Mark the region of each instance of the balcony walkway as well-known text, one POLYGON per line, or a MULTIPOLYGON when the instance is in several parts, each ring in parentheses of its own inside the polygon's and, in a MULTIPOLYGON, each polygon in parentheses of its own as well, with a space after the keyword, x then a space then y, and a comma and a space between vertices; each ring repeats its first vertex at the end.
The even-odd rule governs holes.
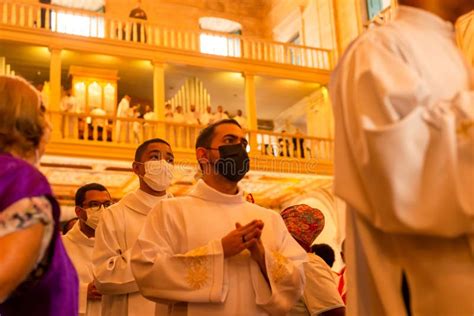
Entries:
POLYGON ((281 43, 252 37, 232 35, 226 33, 181 29, 169 29, 147 21, 132 19, 119 19, 105 14, 44 4, 27 4, 15 1, 0 0, 0 40, 20 42, 56 48, 107 54, 123 57, 149 60, 154 62, 177 63, 236 71, 327 84, 330 73, 334 66, 333 54, 331 50, 281 43), (202 39, 211 38, 225 44, 224 51, 202 46, 202 39), (73 28, 71 21, 78 18, 87 26, 83 29, 73 28))

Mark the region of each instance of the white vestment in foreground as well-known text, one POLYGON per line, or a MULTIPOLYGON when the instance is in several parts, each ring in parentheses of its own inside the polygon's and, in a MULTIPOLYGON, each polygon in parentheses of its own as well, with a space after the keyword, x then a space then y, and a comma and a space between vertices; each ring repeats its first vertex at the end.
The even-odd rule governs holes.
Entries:
POLYGON ((244 201, 243 194, 227 195, 216 191, 200 180, 189 196, 161 201, 150 213, 143 229, 132 251, 132 269, 142 294, 147 297, 158 301, 181 302, 170 306, 173 315, 285 315, 301 295, 304 287, 303 263, 307 260, 305 252, 289 234, 279 214, 244 201), (261 238, 265 248, 265 257, 270 286, 265 279, 258 265, 250 256, 250 252, 245 250, 236 256, 224 259, 221 239, 235 228, 235 223, 246 224, 255 219, 261 219, 265 224, 261 238))
POLYGON ((94 280, 92 270, 92 254, 94 246, 94 238, 88 238, 80 229, 79 220, 68 233, 63 236, 62 240, 68 254, 77 272, 79 279, 79 315, 94 316, 101 316, 101 300, 88 300, 87 297, 88 285, 94 280))
POLYGON ((157 202, 170 196, 156 197, 139 190, 126 195, 117 203, 105 210, 96 232, 96 241, 93 256, 95 284, 103 295, 102 302, 102 313, 106 316, 136 315, 141 316, 155 315, 155 304, 157 309, 156 315, 166 315, 166 307, 146 299, 138 292, 138 288, 130 268, 130 258, 131 250, 150 210, 157 202))
POLYGON ((474 258, 472 249, 474 229, 474 99, 472 72, 456 47, 452 25, 429 13, 415 8, 401 6, 394 21, 365 33, 349 47, 333 74, 330 91, 335 112, 336 132, 335 163, 335 192, 348 204, 346 247, 347 251, 348 315, 404 315, 405 311, 400 293, 401 271, 405 271, 411 292, 412 308, 415 315, 474 315, 474 258))

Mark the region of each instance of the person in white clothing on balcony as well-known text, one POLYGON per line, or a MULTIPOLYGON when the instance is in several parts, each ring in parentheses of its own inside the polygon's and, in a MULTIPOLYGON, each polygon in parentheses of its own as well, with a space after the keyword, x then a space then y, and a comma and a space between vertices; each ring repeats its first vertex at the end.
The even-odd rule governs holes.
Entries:
POLYGON ((133 171, 139 178, 140 185, 138 190, 126 194, 120 201, 104 211, 103 217, 96 230, 96 241, 93 254, 93 271, 97 288, 103 294, 102 305, 102 314, 107 316, 136 315, 140 316, 157 315, 166 315, 167 311, 166 306, 147 300, 139 293, 137 284, 132 274, 130 263, 131 250, 150 210, 161 200, 173 197, 167 190, 172 182, 174 158, 170 145, 162 139, 156 138, 144 142, 137 148, 133 165, 133 171))
POLYGON ((347 202, 347 236, 345 245, 347 262, 347 307, 349 315, 407 315, 401 292, 402 274, 405 274, 410 294, 411 313, 415 315, 474 315, 474 197, 473 190, 474 168, 474 85, 472 69, 456 46, 453 22, 460 16, 474 9, 474 0, 399 0, 400 7, 396 11, 393 21, 365 32, 349 47, 333 73, 329 89, 335 112, 336 131, 335 156, 335 193, 347 202))
POLYGON ((122 142, 124 139, 127 144, 129 141, 129 122, 123 121, 119 119, 128 117, 130 106, 131 97, 127 95, 124 95, 117 107, 116 117, 117 119, 115 125, 115 137, 114 141, 118 142, 122 142))
POLYGON ((160 201, 151 211, 132 251, 132 270, 141 293, 147 298, 160 302, 168 302, 170 315, 285 315, 301 295, 304 287, 303 264, 307 257, 304 251, 290 235, 278 213, 245 201, 242 189, 237 185, 249 170, 249 158, 246 151, 247 141, 241 127, 233 120, 224 120, 204 128, 196 142, 196 157, 201 167, 203 176, 188 196, 160 201))
POLYGON ((72 89, 68 88, 65 92, 65 94, 61 100, 60 107, 61 110, 64 114, 62 118, 62 126, 61 130, 62 130, 63 137, 73 138, 75 136, 74 134, 78 129, 78 117, 73 115, 78 112, 79 108, 78 101, 76 97, 72 95, 72 89), (67 125, 67 134, 66 131, 66 123, 67 125))
POLYGON ((217 111, 213 116, 210 123, 215 123, 221 120, 228 119, 229 119, 229 116, 224 112, 222 104, 217 107, 217 111))
POLYGON ((211 105, 206 107, 206 112, 200 115, 200 124, 206 126, 211 122, 213 116, 212 111, 211 105))
POLYGON ((242 110, 238 109, 240 110, 237 110, 237 114, 232 118, 240 124, 244 130, 245 129, 247 128, 247 119, 244 117, 243 116, 242 110))
POLYGON ((75 200, 75 209, 78 220, 67 234, 63 236, 63 243, 72 262, 79 276, 79 315, 93 316, 97 316, 101 315, 101 300, 102 296, 93 283, 92 262, 92 255, 95 239, 95 230, 101 218, 104 209, 110 206, 112 203, 110 195, 106 188, 102 185, 97 183, 90 183, 81 187, 76 191, 75 200))
POLYGON ((149 121, 157 121, 157 116, 155 112, 154 113, 150 105, 146 105, 145 109, 145 113, 143 117, 145 121, 144 126, 144 140, 155 137, 156 131, 156 123, 154 122, 146 122, 149 121))

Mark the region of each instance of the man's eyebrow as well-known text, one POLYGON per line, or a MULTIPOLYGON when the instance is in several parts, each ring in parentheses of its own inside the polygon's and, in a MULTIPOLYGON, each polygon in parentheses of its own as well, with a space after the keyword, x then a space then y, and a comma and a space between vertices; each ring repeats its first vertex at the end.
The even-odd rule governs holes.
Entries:
POLYGON ((151 151, 147 153, 150 154, 157 153, 162 154, 162 152, 156 149, 153 149, 155 150, 151 150, 151 151))
POLYGON ((223 136, 223 138, 230 137, 235 138, 239 138, 239 136, 234 134, 227 134, 223 136))

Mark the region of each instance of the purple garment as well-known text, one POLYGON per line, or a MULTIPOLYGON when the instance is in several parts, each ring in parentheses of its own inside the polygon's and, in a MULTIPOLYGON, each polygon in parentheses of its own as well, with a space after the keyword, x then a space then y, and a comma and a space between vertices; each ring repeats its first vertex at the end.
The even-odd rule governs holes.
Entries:
POLYGON ((57 202, 53 196, 47 179, 35 168, 26 162, 4 153, 0 153, 0 200, 0 212, 4 211, 7 207, 22 198, 44 196, 48 198, 52 205, 54 224, 54 230, 50 244, 46 254, 50 259, 43 274, 33 282, 28 281, 21 285, 4 303, 0 304, 0 315, 4 316, 17 315, 49 315, 66 316, 78 314, 78 279, 77 274, 67 254, 60 238, 59 225, 60 210, 57 202))

